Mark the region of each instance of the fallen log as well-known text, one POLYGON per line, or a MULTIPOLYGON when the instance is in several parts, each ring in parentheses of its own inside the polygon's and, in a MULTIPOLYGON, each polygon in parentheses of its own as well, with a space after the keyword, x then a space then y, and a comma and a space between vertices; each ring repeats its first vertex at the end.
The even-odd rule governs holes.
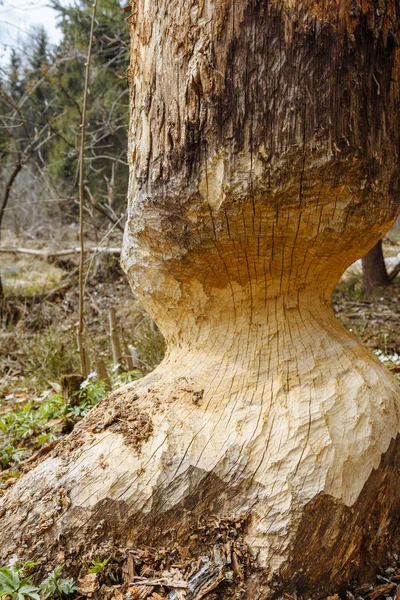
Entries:
MULTIPOLYGON (((19 254, 23 254, 35 256, 49 260, 56 258, 80 253, 81 249, 78 247, 55 251, 43 250, 19 247, 2 246, 4 247, 0 247, 0 253, 19 254)), ((121 252, 121 248, 117 247, 99 247, 97 248, 88 248, 86 252, 91 253, 100 254, 98 253, 106 254, 119 255, 121 252)))

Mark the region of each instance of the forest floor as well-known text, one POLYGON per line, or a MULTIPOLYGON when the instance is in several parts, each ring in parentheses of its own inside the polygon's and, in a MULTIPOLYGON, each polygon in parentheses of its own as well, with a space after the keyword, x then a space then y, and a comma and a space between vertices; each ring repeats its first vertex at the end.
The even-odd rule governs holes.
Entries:
MULTIPOLYGON (((63 398, 60 383, 63 374, 77 372, 79 367, 76 343, 78 292, 76 258, 53 265, 38 257, 11 257, 2 259, 2 270, 7 296, 0 333, 0 496, 24 473, 31 469, 66 436, 91 407, 107 395, 106 386, 91 374, 74 396, 63 398)), ((87 281, 85 298, 87 342, 93 363, 101 357, 104 361, 114 389, 152 370, 160 361, 164 353, 164 343, 158 330, 137 304, 115 257, 107 255, 98 260, 87 281), (108 321, 111 307, 116 309, 122 353, 121 365, 117 367, 113 364, 108 321), (129 359, 133 347, 136 358, 134 369, 129 359)), ((373 299, 367 299, 364 294, 361 273, 356 273, 338 284, 332 300, 334 312, 349 330, 371 348, 394 374, 400 379, 400 274, 388 288, 380 290, 373 299)), ((126 569, 136 569, 136 576, 158 578, 165 566, 159 555, 155 556, 150 549, 141 549, 138 556, 101 557, 88 567, 88 579, 79 582, 81 597, 95 597, 102 588, 99 598, 126 598, 126 569), (90 588, 85 594, 85 585, 90 588)), ((368 582, 359 590, 348 590, 344 596, 334 595, 330 600, 378 600, 382 598, 400 598, 400 559, 392 556, 373 582, 368 582)), ((149 595, 135 596, 131 589, 129 598, 170 599, 165 585, 145 586, 149 595)), ((20 578, 34 574, 34 566, 20 564, 18 574, 20 578)), ((221 597, 217 589, 204 596, 207 600, 216 600, 221 597)), ((181 574, 189 573, 194 568, 189 557, 181 574)), ((394 256, 400 249, 398 245, 392 244, 388 251, 394 256)), ((64 581, 60 570, 57 581, 64 581)))
POLYGON ((332 298, 332 306, 335 313, 344 326, 372 350, 384 356, 397 358, 400 353, 400 331, 399 327, 400 313, 400 275, 388 288, 381 288, 373 299, 367 299, 364 293, 355 291, 352 285, 340 282, 337 287, 332 298))

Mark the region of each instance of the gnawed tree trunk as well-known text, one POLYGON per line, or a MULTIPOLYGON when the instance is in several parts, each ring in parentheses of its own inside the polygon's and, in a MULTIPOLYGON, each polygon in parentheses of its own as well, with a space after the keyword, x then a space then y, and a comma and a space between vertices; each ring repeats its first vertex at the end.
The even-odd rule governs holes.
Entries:
MULTIPOLYGON (((235 0, 138 2, 132 9, 131 111, 129 212, 123 262, 134 291, 160 327, 169 345, 163 364, 144 379, 121 390, 92 412, 46 461, 20 480, 4 499, 1 557, 8 557, 17 552, 55 562, 61 547, 66 558, 83 558, 119 547, 146 545, 201 556, 222 539, 228 523, 236 523, 239 537, 253 553, 255 562, 237 598, 267 598, 269 584, 314 598, 350 580, 363 580, 396 544, 400 514, 399 465, 400 398, 397 384, 377 359, 339 324, 330 307, 330 296, 342 272, 385 234, 396 216, 399 187, 399 140, 400 136, 397 31, 400 13, 396 2, 343 1, 317 2, 235 0)), ((219 591, 220 597, 233 598, 229 585, 219 591)))
POLYGON ((382 240, 379 240, 375 245, 362 259, 363 278, 365 289, 367 296, 372 296, 377 288, 383 287, 389 284, 389 279, 383 255, 382 244, 382 240))

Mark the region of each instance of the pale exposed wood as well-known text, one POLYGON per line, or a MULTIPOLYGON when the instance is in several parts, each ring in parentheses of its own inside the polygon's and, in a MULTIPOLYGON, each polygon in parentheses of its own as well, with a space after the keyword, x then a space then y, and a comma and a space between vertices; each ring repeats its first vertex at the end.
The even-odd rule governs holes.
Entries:
MULTIPOLYGON (((379 22, 372 3, 305 2, 255 3, 203 2, 196 8, 178 3, 166 13, 139 1, 133 27, 131 77, 133 99, 130 144, 132 171, 129 214, 122 261, 135 293, 164 333, 170 351, 157 372, 158 398, 164 386, 177 398, 178 382, 190 378, 189 391, 203 391, 198 414, 188 396, 171 404, 180 421, 163 427, 175 467, 163 478, 165 489, 192 467, 216 475, 233 488, 248 480, 250 488, 241 501, 251 515, 247 539, 262 565, 275 572, 289 557, 304 506, 323 493, 348 506, 354 505, 365 484, 399 430, 399 393, 396 385, 373 357, 334 320, 329 298, 343 270, 375 244, 392 223, 397 213, 399 113, 396 97, 398 86, 389 74, 397 72, 398 56, 387 44, 390 37, 388 22, 379 22), (373 76, 366 71, 367 28, 387 27, 385 40, 376 35, 373 76), (371 180, 373 146, 377 163, 371 180), (185 446, 177 459, 179 443, 185 446)), ((393 1, 386 6, 394 20, 398 17, 393 1)))
POLYGON ((148 586, 152 586, 163 585, 167 587, 173 588, 188 589, 188 584, 184 581, 178 581, 167 579, 169 578, 150 579, 142 577, 134 577, 132 585, 141 586, 143 585, 148 586))

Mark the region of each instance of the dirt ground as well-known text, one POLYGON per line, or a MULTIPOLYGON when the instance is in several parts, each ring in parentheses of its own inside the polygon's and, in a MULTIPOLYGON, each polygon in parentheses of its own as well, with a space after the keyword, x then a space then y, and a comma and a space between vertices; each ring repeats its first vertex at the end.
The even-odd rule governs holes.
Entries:
POLYGON ((400 275, 391 285, 380 290, 374 299, 366 299, 364 295, 355 293, 353 288, 339 284, 333 296, 332 306, 336 315, 346 327, 364 343, 373 350, 380 349, 386 355, 400 354, 400 275))

